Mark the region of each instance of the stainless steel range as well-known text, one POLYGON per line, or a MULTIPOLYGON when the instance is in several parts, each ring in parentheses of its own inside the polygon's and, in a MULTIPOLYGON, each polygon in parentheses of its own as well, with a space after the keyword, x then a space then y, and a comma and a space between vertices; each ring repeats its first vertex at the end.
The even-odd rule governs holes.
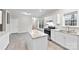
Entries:
POLYGON ((48 34, 49 37, 48 40, 52 40, 50 39, 51 35, 51 29, 55 29, 55 27, 49 26, 48 28, 44 28, 44 33, 48 34))

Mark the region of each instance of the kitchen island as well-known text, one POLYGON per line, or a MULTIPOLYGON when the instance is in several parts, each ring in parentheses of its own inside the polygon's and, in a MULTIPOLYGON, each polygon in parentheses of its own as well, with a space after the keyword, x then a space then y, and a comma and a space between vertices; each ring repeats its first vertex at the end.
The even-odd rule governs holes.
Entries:
POLYGON ((28 43, 29 41, 28 46, 29 48, 27 49, 36 50, 47 50, 48 48, 48 35, 38 30, 34 30, 36 29, 32 30, 32 32, 30 32, 31 38, 33 38, 29 40, 28 38, 28 43))

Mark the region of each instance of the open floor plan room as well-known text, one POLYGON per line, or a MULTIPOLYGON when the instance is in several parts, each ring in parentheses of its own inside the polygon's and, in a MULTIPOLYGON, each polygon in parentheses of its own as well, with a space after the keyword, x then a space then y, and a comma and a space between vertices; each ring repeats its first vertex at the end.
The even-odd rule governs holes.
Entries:
POLYGON ((0 50, 79 50, 79 9, 0 9, 0 50))

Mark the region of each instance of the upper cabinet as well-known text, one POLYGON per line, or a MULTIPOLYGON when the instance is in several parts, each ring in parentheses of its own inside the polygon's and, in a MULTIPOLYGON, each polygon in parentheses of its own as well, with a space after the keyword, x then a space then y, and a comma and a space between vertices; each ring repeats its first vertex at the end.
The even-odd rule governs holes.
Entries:
POLYGON ((76 11, 72 12, 69 13, 65 14, 64 15, 64 23, 65 21, 64 25, 67 26, 78 26, 77 21, 78 23, 77 19, 78 20, 77 16, 78 18, 78 12, 76 11))

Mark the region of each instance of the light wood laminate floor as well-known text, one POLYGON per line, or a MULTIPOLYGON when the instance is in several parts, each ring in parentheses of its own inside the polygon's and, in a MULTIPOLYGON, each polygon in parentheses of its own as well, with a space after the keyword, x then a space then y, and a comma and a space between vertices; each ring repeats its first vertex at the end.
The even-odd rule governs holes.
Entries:
MULTIPOLYGON (((7 50, 28 50, 25 44, 25 42, 24 38, 20 38, 22 37, 22 35, 18 35, 18 36, 15 34, 11 34, 10 37, 10 43, 6 49, 7 50)), ((65 50, 51 41, 49 41, 48 44, 48 50, 65 50)))
POLYGON ((48 50, 63 50, 65 49, 61 47, 55 43, 51 41, 49 41, 48 44, 48 50))

